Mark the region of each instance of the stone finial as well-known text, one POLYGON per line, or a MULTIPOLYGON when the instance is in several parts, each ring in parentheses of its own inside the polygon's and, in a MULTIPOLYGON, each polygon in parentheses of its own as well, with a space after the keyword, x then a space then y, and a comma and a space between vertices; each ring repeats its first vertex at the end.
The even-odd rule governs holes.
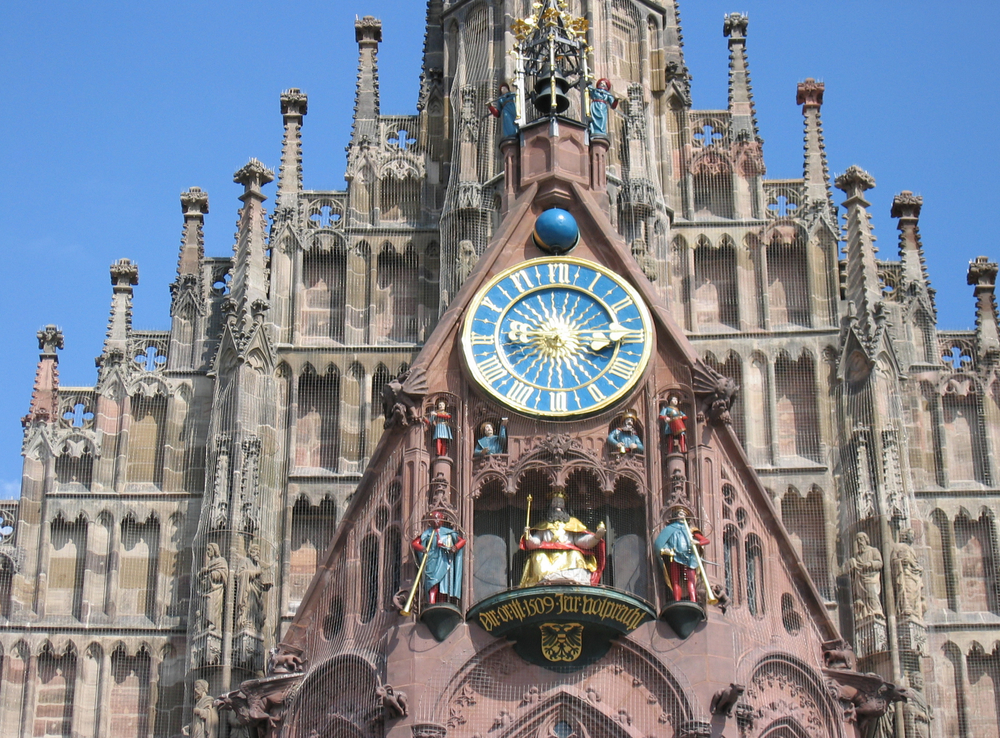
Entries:
POLYGON ((864 200, 863 193, 868 190, 874 188, 876 183, 874 177, 864 170, 859 167, 852 165, 842 174, 835 179, 835 186, 847 195, 847 203, 856 198, 868 205, 864 200))
POLYGON ((919 217, 921 211, 923 200, 921 196, 915 195, 910 191, 903 191, 894 196, 891 209, 891 217, 896 218, 908 218, 915 219, 919 217))
POLYGON ((281 112, 283 116, 303 116, 307 114, 307 106, 308 100, 307 95, 297 88, 292 88, 282 92, 280 97, 281 107, 281 112))
POLYGON ((808 107, 822 107, 825 88, 824 82, 818 82, 812 78, 808 78, 797 85, 797 91, 796 104, 808 107))
POLYGON ((117 288, 129 288, 127 287, 138 285, 138 266, 126 257, 113 263, 110 267, 111 284, 117 288))
POLYGON ((180 199, 182 210, 185 218, 192 217, 199 217, 203 216, 209 212, 209 203, 208 194, 199 187, 193 186, 188 190, 181 193, 180 199))
POLYGON ((261 188, 274 180, 274 172, 263 165, 260 161, 252 157, 246 165, 234 173, 234 182, 244 186, 246 192, 260 192, 261 188))
POLYGON ((380 20, 372 16, 365 16, 355 21, 356 39, 358 43, 366 42, 371 43, 381 43, 382 39, 382 25, 380 20))
POLYGON ((967 282, 970 286, 985 287, 995 287, 996 279, 998 272, 998 263, 990 262, 986 256, 980 256, 971 262, 970 260, 967 278, 967 282))
POLYGON ((724 27, 723 29, 725 37, 740 38, 745 38, 748 26, 748 16, 740 13, 729 13, 724 18, 724 27))
POLYGON ((39 348, 43 355, 55 356, 56 350, 64 349, 64 339, 62 331, 56 325, 50 324, 37 332, 37 336, 39 348))

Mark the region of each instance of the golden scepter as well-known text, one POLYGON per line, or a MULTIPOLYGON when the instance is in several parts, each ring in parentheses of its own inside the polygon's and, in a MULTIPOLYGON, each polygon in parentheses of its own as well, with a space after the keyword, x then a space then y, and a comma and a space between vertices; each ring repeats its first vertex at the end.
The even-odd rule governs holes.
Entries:
POLYGON ((715 596, 708 580, 701 555, 698 550, 698 545, 695 540, 692 532, 685 517, 679 518, 683 523, 686 531, 691 542, 691 547, 698 565, 698 571, 701 577, 706 590, 706 603, 712 605, 718 604, 718 600, 715 596))
POLYGON ((526 500, 527 498, 527 503, 526 524, 525 529, 526 531, 530 530, 530 515, 531 505, 533 498, 532 494, 528 494, 526 500))
POLYGON ((428 560, 430 551, 434 545, 438 530, 435 528, 423 553, 424 554, 417 572, 416 578, 405 605, 400 614, 406 617, 412 613, 412 605, 428 560))

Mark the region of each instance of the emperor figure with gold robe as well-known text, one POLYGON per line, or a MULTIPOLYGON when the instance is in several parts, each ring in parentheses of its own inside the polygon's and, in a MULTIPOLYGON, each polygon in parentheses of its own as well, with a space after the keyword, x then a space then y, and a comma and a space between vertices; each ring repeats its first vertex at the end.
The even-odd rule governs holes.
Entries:
POLYGON ((563 584, 594 585, 600 582, 605 562, 605 541, 606 529, 602 521, 595 532, 589 532, 583 523, 567 513, 564 495, 557 493, 551 500, 547 520, 526 528, 521 541, 521 548, 529 552, 519 587, 525 587, 540 584, 563 584))

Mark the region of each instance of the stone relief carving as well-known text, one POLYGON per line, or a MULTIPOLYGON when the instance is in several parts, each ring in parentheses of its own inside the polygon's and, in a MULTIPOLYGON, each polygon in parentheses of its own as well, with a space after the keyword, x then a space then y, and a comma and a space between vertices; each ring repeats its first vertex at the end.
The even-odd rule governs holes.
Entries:
POLYGON ((251 630, 258 633, 263 627, 265 618, 264 595, 272 586, 269 574, 260 564, 260 549, 258 544, 252 542, 248 547, 247 554, 237 565, 234 575, 236 587, 235 630, 251 630))
POLYGON ((847 560, 845 567, 847 573, 851 575, 854 616, 859 620, 874 616, 884 616, 881 600, 882 585, 881 574, 883 567, 883 561, 879 550, 870 545, 868 535, 862 531, 855 535, 854 555, 847 560))
POLYGON ((215 542, 207 544, 205 556, 205 564, 198 573, 201 601, 197 613, 199 630, 210 631, 221 634, 223 627, 223 612, 226 587, 229 575, 229 568, 226 560, 221 554, 219 545, 215 542))
POLYGON ((899 541, 892 551, 890 565, 895 590, 897 611, 900 617, 922 623, 927 607, 924 592, 924 569, 915 550, 912 545, 914 541, 914 531, 908 528, 899 532, 899 541))
POLYGON ((192 738, 218 738, 219 718, 214 698, 208 694, 208 682, 200 679, 194 682, 194 695, 195 703, 191 722, 183 728, 183 734, 192 738))

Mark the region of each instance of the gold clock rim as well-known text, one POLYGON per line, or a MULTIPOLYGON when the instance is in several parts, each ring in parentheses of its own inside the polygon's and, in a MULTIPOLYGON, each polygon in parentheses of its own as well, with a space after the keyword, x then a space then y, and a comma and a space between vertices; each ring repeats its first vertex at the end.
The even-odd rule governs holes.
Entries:
MULTIPOLYGON (((655 331, 651 312, 637 289, 617 273, 601 264, 577 257, 561 256, 548 256, 527 260, 509 267, 496 274, 478 290, 467 308, 462 330, 462 354, 467 372, 477 386, 491 398, 513 411, 529 415, 536 415, 547 420, 573 419, 597 414, 621 401, 636 388, 644 375, 651 357, 655 331), (506 397, 497 392, 480 376, 472 354, 473 346, 471 342, 472 326, 476 312, 486 294, 510 275, 521 270, 551 263, 578 265, 599 272, 622 288, 634 302, 641 317, 646 338, 641 358, 631 380, 618 391, 607 398, 583 410, 554 412, 537 410, 512 404, 506 397)), ((579 285, 569 285, 578 289, 579 285)))

